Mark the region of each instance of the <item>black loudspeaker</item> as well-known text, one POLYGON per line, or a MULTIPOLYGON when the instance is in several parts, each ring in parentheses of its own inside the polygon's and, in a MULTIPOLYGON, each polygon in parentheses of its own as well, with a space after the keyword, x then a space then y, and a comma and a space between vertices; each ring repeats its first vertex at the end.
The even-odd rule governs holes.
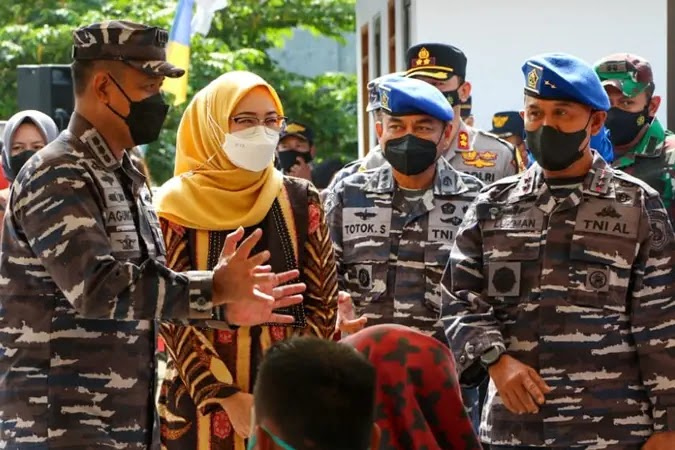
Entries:
POLYGON ((52 117, 60 130, 66 129, 74 108, 74 93, 70 65, 21 65, 17 67, 18 73, 18 105, 19 111, 29 109, 38 110, 52 117))

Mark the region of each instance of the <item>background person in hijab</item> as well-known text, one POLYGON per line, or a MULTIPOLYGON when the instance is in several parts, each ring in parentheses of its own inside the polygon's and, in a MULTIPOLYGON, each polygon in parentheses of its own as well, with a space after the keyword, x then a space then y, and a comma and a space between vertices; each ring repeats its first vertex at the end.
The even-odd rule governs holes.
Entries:
MULTIPOLYGON (((34 110, 27 110, 16 113, 8 120, 5 126, 2 138, 1 154, 2 166, 5 177, 10 184, 30 157, 58 136, 58 129, 54 121, 44 113, 34 110)), ((4 212, 9 192, 9 186, 0 191, 0 219, 4 218, 4 212)), ((0 231, 2 226, 0 220, 0 231)))
POLYGON ((275 324, 224 331, 164 324, 161 331, 170 356, 166 378, 160 394, 160 414, 162 422, 162 440, 167 449, 245 449, 244 438, 250 435, 250 417, 253 400, 251 392, 262 355, 272 344, 296 335, 313 335, 332 339, 336 329, 338 291, 334 255, 318 192, 305 180, 283 176, 273 165, 274 154, 284 122, 282 105, 274 89, 258 75, 242 71, 224 74, 199 92, 187 108, 178 129, 175 174, 158 192, 157 203, 167 249, 167 259, 174 270, 207 269, 215 263, 227 233, 243 226, 248 234, 257 228, 263 229, 263 237, 254 251, 269 251, 272 270, 280 268, 299 269, 301 280, 308 286, 302 303, 287 311, 296 318, 292 327, 275 324))
POLYGON ((379 450, 404 450, 415 449, 438 450, 457 449, 470 450, 482 448, 464 407, 453 356, 448 348, 437 340, 404 326, 387 324, 368 327, 342 340, 346 344, 351 345, 366 356, 376 369, 377 382, 376 399, 376 423, 382 431, 379 450))

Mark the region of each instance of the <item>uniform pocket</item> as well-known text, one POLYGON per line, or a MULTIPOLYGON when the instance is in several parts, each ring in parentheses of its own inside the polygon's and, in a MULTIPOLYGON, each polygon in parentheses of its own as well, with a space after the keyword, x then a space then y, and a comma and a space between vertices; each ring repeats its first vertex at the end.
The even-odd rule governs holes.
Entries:
POLYGON ((362 306, 378 299, 386 291, 386 287, 388 264, 387 260, 378 262, 360 263, 345 264, 346 269, 344 278, 345 282, 345 286, 351 295, 356 306, 362 306))
POLYGON ((568 293, 568 302, 575 305, 586 307, 609 310, 614 312, 625 313, 627 308, 627 298, 631 275, 632 265, 636 256, 637 244, 636 240, 624 240, 616 239, 606 236, 575 234, 570 249, 570 259, 568 293))

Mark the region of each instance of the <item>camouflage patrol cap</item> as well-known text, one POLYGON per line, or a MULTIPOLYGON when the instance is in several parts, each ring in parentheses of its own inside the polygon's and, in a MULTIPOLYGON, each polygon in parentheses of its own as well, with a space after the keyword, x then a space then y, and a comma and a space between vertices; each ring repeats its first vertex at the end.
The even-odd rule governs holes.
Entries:
POLYGON ((168 34, 166 30, 156 27, 152 27, 127 21, 106 21, 81 27, 73 32, 74 44, 72 54, 73 59, 77 61, 90 60, 114 60, 121 61, 133 67, 150 75, 175 78, 183 76, 186 71, 171 64, 166 61, 166 47, 168 40, 168 34))
POLYGON ((626 97, 633 97, 644 91, 647 87, 652 86, 654 82, 651 64, 644 58, 637 55, 626 53, 618 53, 604 57, 595 63, 594 68, 601 80, 604 87, 610 86, 620 90, 626 97))

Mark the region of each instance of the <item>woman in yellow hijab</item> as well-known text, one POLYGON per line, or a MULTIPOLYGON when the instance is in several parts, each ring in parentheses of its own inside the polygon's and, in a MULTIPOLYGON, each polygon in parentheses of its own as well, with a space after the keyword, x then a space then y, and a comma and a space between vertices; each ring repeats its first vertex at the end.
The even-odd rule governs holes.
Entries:
POLYGON ((293 325, 272 324, 226 331, 162 323, 161 332, 169 354, 167 373, 161 389, 159 405, 163 445, 166 449, 245 450, 245 438, 250 435, 251 393, 258 364, 265 350, 275 342, 302 333, 328 338, 334 337, 337 312, 337 281, 333 250, 318 193, 311 184, 303 180, 283 176, 273 165, 274 153, 284 121, 282 105, 274 89, 259 76, 248 72, 231 72, 221 76, 198 93, 187 107, 178 129, 175 176, 162 187, 157 196, 157 207, 167 248, 167 258, 170 268, 179 271, 211 269, 217 262, 227 234, 241 226, 249 234, 260 227, 264 235, 253 252, 270 250, 272 270, 278 273, 298 268, 307 287, 303 303, 284 311, 296 317, 293 325))

